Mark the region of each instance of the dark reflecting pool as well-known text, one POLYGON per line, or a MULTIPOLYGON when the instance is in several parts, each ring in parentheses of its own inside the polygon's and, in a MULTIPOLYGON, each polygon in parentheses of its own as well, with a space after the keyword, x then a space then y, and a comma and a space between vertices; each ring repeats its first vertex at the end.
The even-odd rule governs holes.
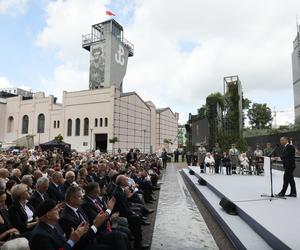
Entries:
POLYGON ((174 166, 169 165, 163 177, 161 187, 159 200, 151 249, 154 250, 168 250, 166 249, 179 250, 183 249, 185 250, 208 249, 218 249, 216 244, 206 225, 206 224, 191 196, 185 185, 179 172, 174 166))

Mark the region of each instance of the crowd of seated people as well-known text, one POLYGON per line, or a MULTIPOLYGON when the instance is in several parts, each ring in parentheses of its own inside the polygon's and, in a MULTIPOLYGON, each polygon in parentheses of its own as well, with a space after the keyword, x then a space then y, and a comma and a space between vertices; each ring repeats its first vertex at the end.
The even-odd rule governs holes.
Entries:
POLYGON ((200 166, 200 172, 205 173, 211 174, 220 173, 230 175, 234 174, 257 175, 264 174, 264 157, 274 153, 274 149, 273 149, 271 144, 267 143, 265 148, 262 150, 259 144, 253 152, 250 147, 246 152, 241 152, 237 149, 235 144, 232 144, 230 150, 223 151, 217 142, 209 153, 203 144, 200 145, 197 151, 193 153, 187 152, 186 156, 188 165, 196 166, 196 165, 200 166))
POLYGON ((106 154, 91 152, 82 153, 72 152, 67 148, 64 152, 60 150, 46 151, 39 150, 31 151, 24 149, 18 154, 11 152, 0 152, 0 243, 4 250, 11 245, 18 246, 23 244, 24 249, 40 250, 63 249, 76 249, 80 250, 89 249, 109 249, 113 250, 142 249, 149 249, 149 244, 143 241, 142 228, 150 224, 147 219, 148 215, 155 211, 147 208, 146 204, 155 201, 153 194, 159 188, 157 184, 160 173, 160 160, 155 154, 148 155, 132 150, 128 153, 106 154))

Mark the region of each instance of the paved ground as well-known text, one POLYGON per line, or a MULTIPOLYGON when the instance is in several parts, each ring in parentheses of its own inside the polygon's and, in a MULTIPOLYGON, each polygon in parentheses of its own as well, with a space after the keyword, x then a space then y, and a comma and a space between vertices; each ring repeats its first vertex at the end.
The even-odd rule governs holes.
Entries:
POLYGON ((217 245, 206 224, 206 223, 186 186, 178 170, 186 164, 176 164, 170 163, 163 176, 159 199, 153 236, 151 250, 177 250, 186 249, 190 250, 203 249, 218 249, 217 245))

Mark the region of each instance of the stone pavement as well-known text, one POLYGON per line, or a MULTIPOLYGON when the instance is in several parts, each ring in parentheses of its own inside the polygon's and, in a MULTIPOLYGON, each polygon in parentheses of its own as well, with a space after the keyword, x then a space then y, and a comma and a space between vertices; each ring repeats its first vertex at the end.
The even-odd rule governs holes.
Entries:
POLYGON ((179 172, 174 164, 170 163, 169 164, 163 176, 159 199, 153 236, 151 250, 177 250, 186 249, 190 250, 203 249, 218 249, 218 248, 208 228, 195 203, 184 183, 179 172))

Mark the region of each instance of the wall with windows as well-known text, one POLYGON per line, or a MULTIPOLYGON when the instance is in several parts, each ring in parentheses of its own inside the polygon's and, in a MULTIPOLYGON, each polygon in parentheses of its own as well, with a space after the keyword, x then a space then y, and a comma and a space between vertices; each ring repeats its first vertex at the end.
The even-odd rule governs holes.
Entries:
MULTIPOLYGON (((114 86, 110 88, 107 88, 91 90, 87 90, 72 92, 64 92, 63 95, 64 123, 64 129, 65 133, 64 140, 72 145, 73 148, 79 151, 84 151, 96 148, 95 147, 95 134, 108 134, 108 139, 113 138, 113 131, 114 101, 115 91, 114 86)), ((108 143, 108 150, 112 151, 112 145, 108 143)))
POLYGON ((34 143, 37 144, 45 142, 54 139, 54 137, 60 133, 62 134, 64 130, 60 129, 56 131, 52 130, 53 126, 53 119, 62 121, 62 109, 60 105, 56 104, 52 95, 45 97, 44 93, 39 92, 34 95, 33 99, 23 100, 21 96, 14 97, 5 99, 7 101, 4 121, 4 136, 3 140, 6 142, 12 142, 19 138, 29 134, 34 135, 34 143))

